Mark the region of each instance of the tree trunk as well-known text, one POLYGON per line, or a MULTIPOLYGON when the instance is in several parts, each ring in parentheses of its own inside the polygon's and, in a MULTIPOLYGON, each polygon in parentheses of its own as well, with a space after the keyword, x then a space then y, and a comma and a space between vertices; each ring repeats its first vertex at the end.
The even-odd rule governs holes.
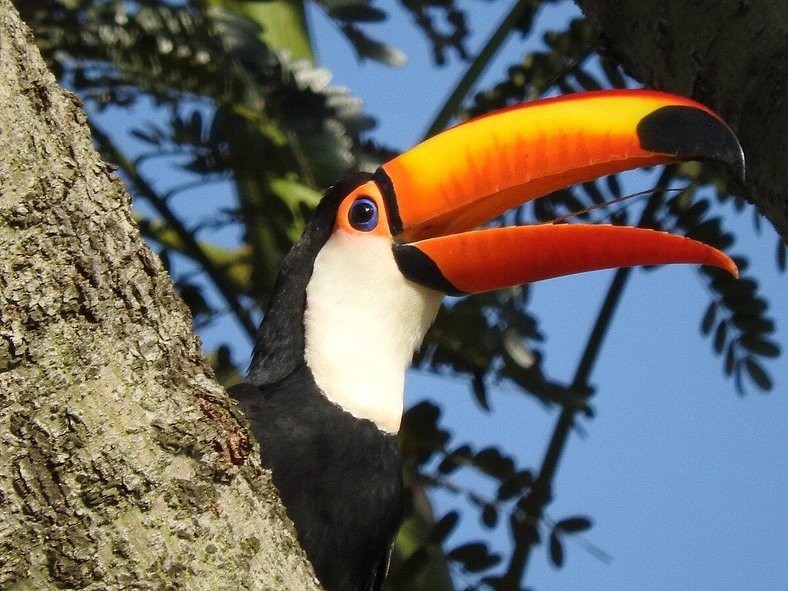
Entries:
POLYGON ((633 76, 651 87, 691 96, 717 110, 738 134, 743 145, 748 165, 747 196, 770 221, 788 245, 788 86, 788 1, 780 0, 575 0, 598 25, 604 45, 615 59, 633 76))
POLYGON ((75 97, 57 87, 9 0, 0 0, 0 502, 0 587, 4 589, 318 589, 246 428, 246 421, 215 380, 204 361, 186 310, 157 259, 144 244, 130 217, 129 199, 120 183, 92 149, 84 115, 75 97))

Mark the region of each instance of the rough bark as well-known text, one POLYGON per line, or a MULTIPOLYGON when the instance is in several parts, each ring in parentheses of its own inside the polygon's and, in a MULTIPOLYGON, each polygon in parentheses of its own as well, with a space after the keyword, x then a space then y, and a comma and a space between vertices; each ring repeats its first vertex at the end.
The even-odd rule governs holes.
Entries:
POLYGON ((213 378, 191 328, 189 316, 156 257, 145 247, 130 217, 129 199, 120 183, 92 149, 84 115, 75 97, 56 86, 9 0, 0 0, 0 503, 0 589, 314 589, 318 588, 247 432, 244 419, 213 378))
POLYGON ((788 244, 788 89, 788 1, 779 0, 575 0, 598 25, 606 48, 634 77, 649 86, 693 97, 717 110, 732 126, 741 139, 748 163, 747 196, 772 223, 788 244))

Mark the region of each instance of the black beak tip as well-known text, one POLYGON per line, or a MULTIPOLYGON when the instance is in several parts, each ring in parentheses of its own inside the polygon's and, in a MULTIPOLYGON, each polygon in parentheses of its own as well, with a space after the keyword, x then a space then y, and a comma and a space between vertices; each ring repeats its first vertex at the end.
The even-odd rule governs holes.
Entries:
POLYGON ((684 159, 708 160, 718 162, 726 166, 736 180, 743 184, 745 179, 745 159, 741 145, 731 129, 712 115, 700 109, 687 106, 668 106, 656 110, 642 119, 638 125, 637 132, 641 147, 650 151, 673 154, 684 159))

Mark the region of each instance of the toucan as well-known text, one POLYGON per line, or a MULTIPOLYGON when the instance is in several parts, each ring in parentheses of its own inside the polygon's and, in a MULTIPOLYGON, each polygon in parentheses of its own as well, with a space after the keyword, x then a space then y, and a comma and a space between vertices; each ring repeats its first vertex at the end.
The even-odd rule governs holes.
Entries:
POLYGON ((247 414, 263 458, 319 581, 327 591, 379 590, 387 571, 392 541, 402 517, 402 480, 397 435, 402 414, 405 373, 446 295, 472 294, 590 270, 627 266, 687 263, 717 266, 736 275, 736 265, 724 253, 691 239, 653 230, 610 225, 554 224, 484 228, 486 222, 523 203, 571 185, 632 168, 689 160, 717 160, 743 179, 745 159, 735 134, 711 109, 689 99, 652 91, 618 90, 574 94, 511 107, 467 121, 434 136, 380 166, 373 173, 356 173, 328 188, 301 237, 284 259, 266 314, 260 326, 246 380, 229 391, 247 414))

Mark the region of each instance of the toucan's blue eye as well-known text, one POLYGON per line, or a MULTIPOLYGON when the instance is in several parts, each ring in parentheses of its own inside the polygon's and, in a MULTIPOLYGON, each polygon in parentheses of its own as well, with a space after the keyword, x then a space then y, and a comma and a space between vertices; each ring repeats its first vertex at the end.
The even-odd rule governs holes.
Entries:
POLYGON ((376 203, 370 197, 358 197, 351 206, 348 215, 349 221, 352 227, 360 231, 369 232, 376 228, 378 221, 378 211, 376 203))

